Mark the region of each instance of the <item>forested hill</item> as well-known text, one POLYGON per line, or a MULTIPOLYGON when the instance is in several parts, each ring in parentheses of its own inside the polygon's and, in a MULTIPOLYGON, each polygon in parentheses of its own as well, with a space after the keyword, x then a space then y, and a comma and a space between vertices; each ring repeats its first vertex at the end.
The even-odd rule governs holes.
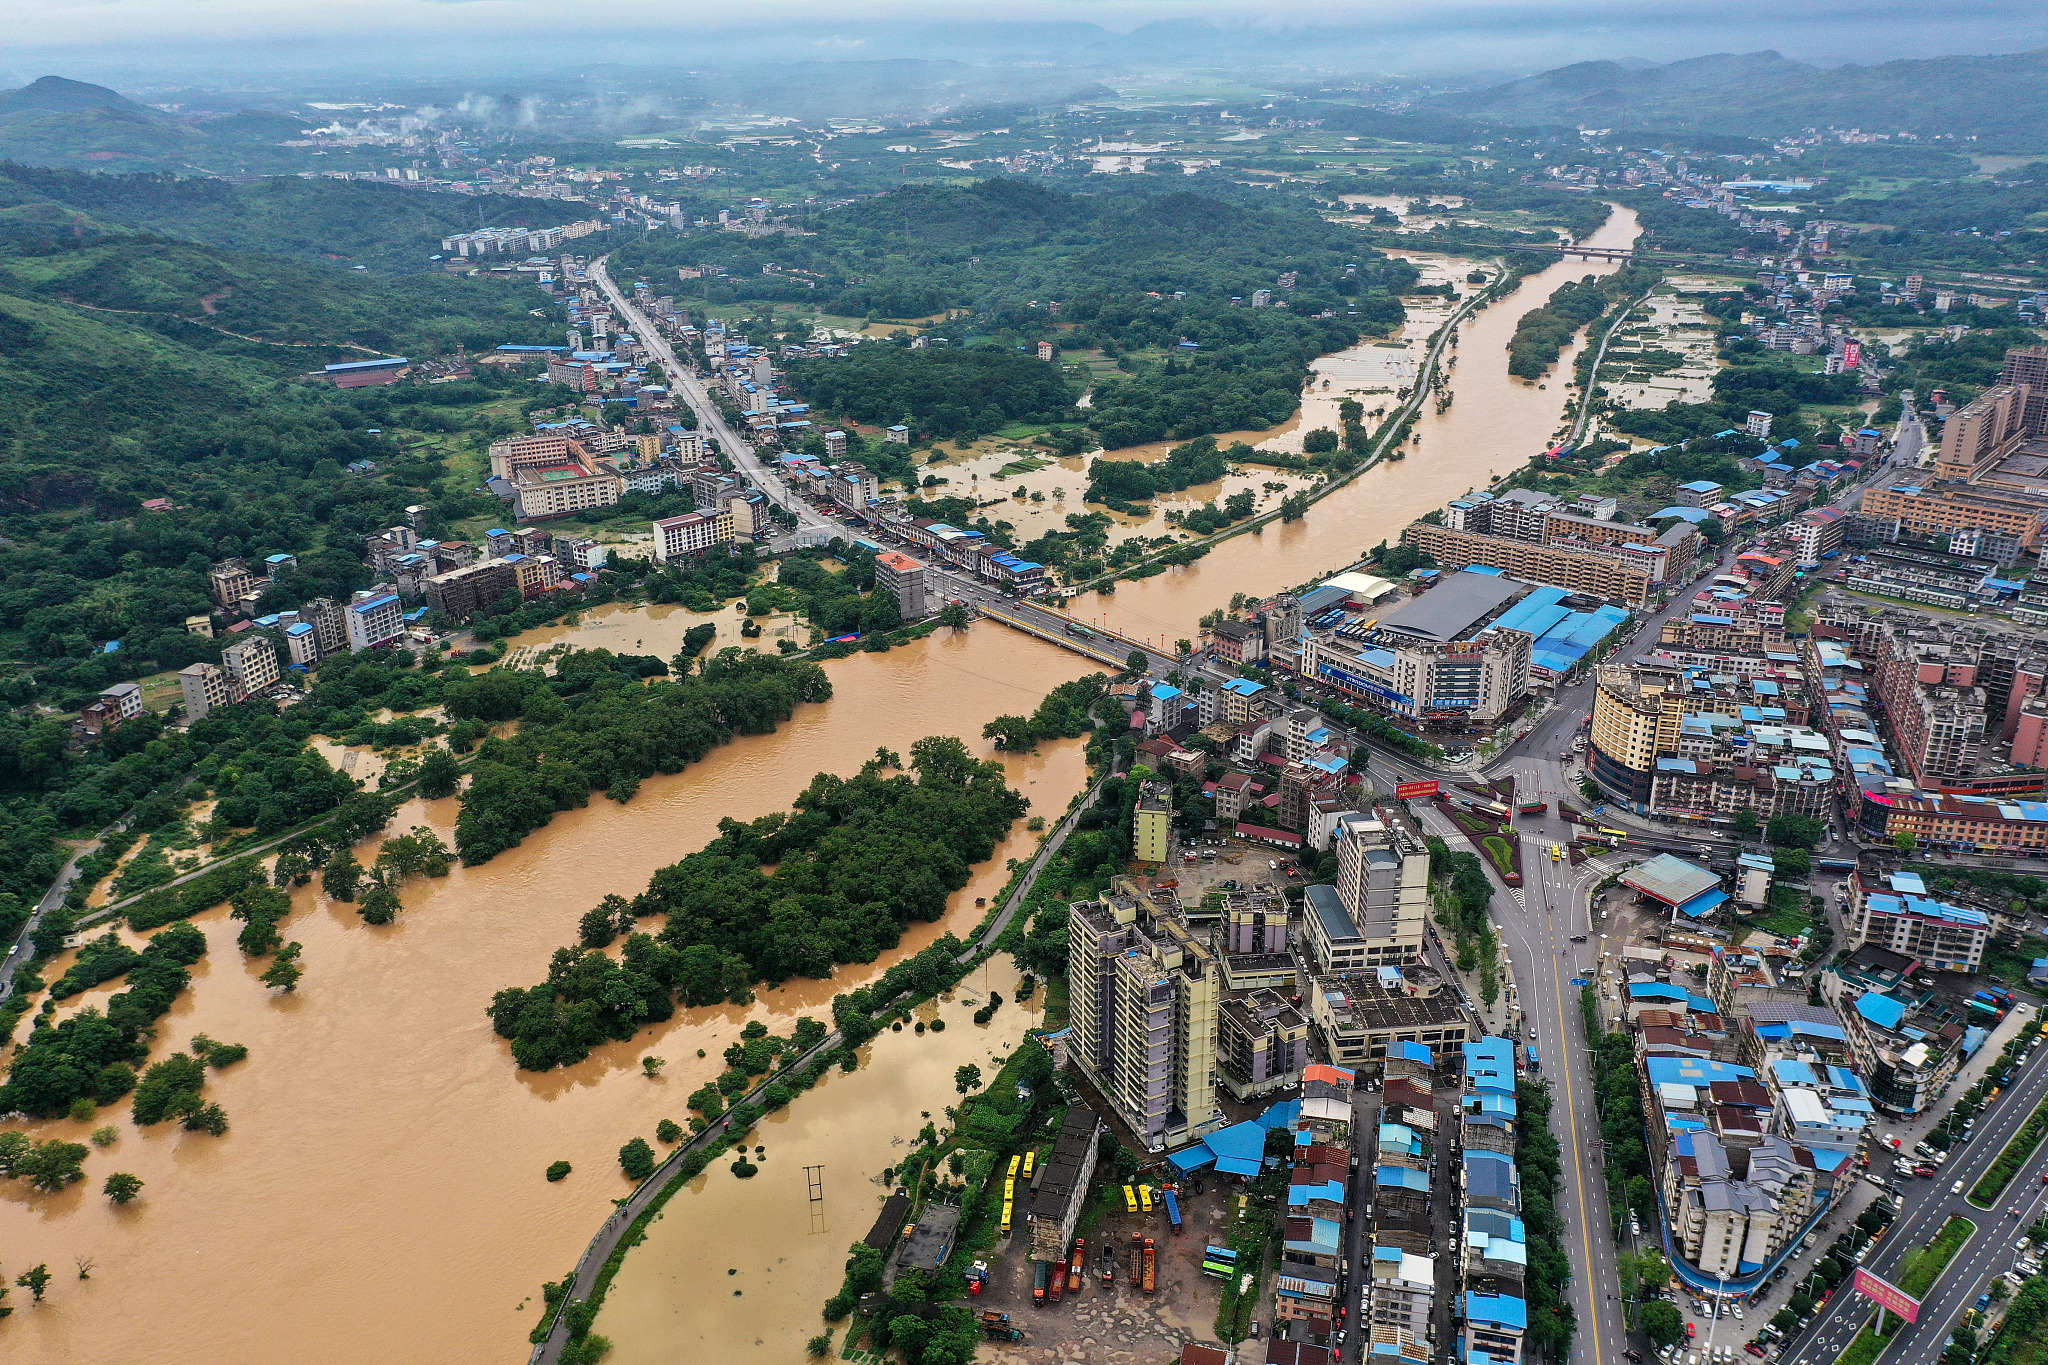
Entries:
POLYGON ((1327 221, 1305 201, 1277 200, 1269 207, 1243 207, 1191 193, 1071 195, 1024 180, 997 179, 965 187, 911 186, 819 216, 812 235, 755 237, 721 233, 650 239, 619 250, 617 261, 626 271, 674 277, 673 267, 709 263, 727 268, 730 298, 800 301, 839 315, 916 318, 959 307, 983 308, 1021 301, 1152 292, 1222 300, 1274 286, 1278 273, 1293 270, 1305 295, 1335 303, 1342 298, 1396 292, 1414 279, 1408 266, 1376 256, 1353 229, 1327 221), (773 264, 782 276, 763 276, 762 266, 773 264), (1350 263, 1359 264, 1360 274, 1346 279, 1350 263))
POLYGON ((169 330, 181 340, 233 346, 239 339, 333 349, 335 354, 277 358, 298 373, 332 360, 462 343, 473 349, 511 342, 550 343, 560 336, 557 324, 528 315, 538 292, 511 281, 432 274, 393 278, 272 256, 226 252, 156 239, 118 238, 32 255, 0 256, 0 291, 86 306, 100 312, 142 315, 153 330, 169 330))
POLYGON ((1438 96, 1423 102, 1417 111, 1494 122, 1709 131, 1755 136, 1785 135, 1811 127, 1835 126, 1990 138, 2015 137, 2034 147, 2048 108, 2048 49, 2024 53, 1903 60, 1872 66, 1816 67, 1771 52, 1711 55, 1640 70, 1605 61, 1579 63, 1485 89, 1438 96))
POLYGON ((234 251, 267 252, 403 271, 425 270, 446 236, 483 227, 548 226, 601 216, 597 205, 501 195, 468 195, 354 181, 278 176, 247 182, 153 173, 111 175, 0 162, 0 242, 70 244, 111 235, 152 234, 234 251))

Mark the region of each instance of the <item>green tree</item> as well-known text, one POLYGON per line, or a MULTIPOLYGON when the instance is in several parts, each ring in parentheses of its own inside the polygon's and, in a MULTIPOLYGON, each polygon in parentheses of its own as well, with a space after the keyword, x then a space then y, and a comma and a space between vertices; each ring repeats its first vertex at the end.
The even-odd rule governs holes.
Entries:
POLYGON ((142 1190, 144 1183, 140 1178, 130 1173, 116 1172, 108 1175, 103 1186, 103 1193, 117 1205, 124 1205, 134 1200, 142 1190))
MULTIPOLYGON (((971 615, 968 608, 963 603, 956 601, 949 601, 942 607, 939 617, 941 624, 951 629, 966 629, 971 623, 971 615)), ((829 1335, 824 1338, 829 1345, 829 1335)))
POLYGON ((681 1140, 684 1130, 671 1119, 664 1118, 657 1123, 656 1130, 657 1140, 666 1145, 673 1145, 681 1140))
POLYGON ((653 1173, 656 1163, 653 1148, 642 1138, 637 1137, 620 1147, 618 1156, 621 1167, 628 1178, 637 1181, 643 1180, 653 1173))
POLYGON ((420 794, 429 799, 440 799, 453 795, 459 786, 461 768, 454 755, 445 748, 435 745, 422 759, 417 773, 420 794))
POLYGON ((1675 1344, 1685 1339, 1684 1323, 1677 1307, 1668 1301, 1660 1299, 1643 1306, 1639 1319, 1642 1329, 1654 1345, 1661 1349, 1675 1344))
POLYGON ((39 1264, 16 1278, 16 1285, 29 1289, 35 1302, 40 1303, 44 1298, 47 1287, 52 1277, 46 1264, 39 1264))
POLYGON ((297 942, 289 942, 279 949, 271 965, 260 977, 260 982, 267 987, 293 994, 304 970, 297 962, 303 946, 297 942))
POLYGON ((954 1078, 957 1091, 963 1096, 980 1088, 983 1079, 981 1071, 978 1065, 970 1063, 961 1066, 956 1069, 954 1078))
POLYGON ((1902 831, 1894 836, 1893 841, 1898 850, 1910 858, 1917 846, 1917 837, 1913 831, 1902 831))
POLYGON ((1810 850, 1818 844, 1825 833, 1825 823, 1811 817, 1787 814, 1773 817, 1766 827, 1766 837, 1771 844, 1778 847, 1810 850))
POLYGON ((1141 649, 1132 649, 1126 661, 1125 670, 1127 674, 1134 676, 1143 676, 1150 670, 1150 657, 1141 649))
POLYGON ((571 1162, 559 1160, 552 1163, 546 1168, 545 1177, 550 1183, 557 1183, 567 1177, 572 1171, 571 1162))
POLYGON ((981 737, 995 740, 995 748, 1004 751, 1024 751, 1035 749, 1038 737, 1029 718, 1015 715, 1002 715, 984 724, 981 737))
POLYGON ((364 870, 350 849, 344 848, 329 861, 322 873, 322 890, 331 899, 347 902, 354 901, 364 875, 364 870))
POLYGON ((1733 821, 1732 828, 1739 838, 1746 840, 1755 838, 1761 826, 1760 819, 1754 809, 1746 807, 1736 813, 1733 821))

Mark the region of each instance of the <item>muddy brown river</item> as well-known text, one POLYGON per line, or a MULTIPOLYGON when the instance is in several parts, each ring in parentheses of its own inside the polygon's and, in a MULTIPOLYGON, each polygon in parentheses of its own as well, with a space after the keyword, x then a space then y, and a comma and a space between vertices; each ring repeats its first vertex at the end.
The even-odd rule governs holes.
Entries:
MULTIPOLYGON (((580 915, 607 893, 634 894, 651 874, 712 837, 717 820, 781 810, 817 770, 852 771, 881 744, 902 752, 924 733, 955 733, 986 754, 981 725, 1000 713, 1028 711, 1048 687, 1086 671, 1081 658, 986 622, 888 652, 831 662, 835 699, 803 710, 775 735, 741 738, 679 776, 651 778, 628 807, 597 798, 486 865, 407 887, 401 920, 377 929, 307 887, 284 931, 305 945, 306 977, 296 997, 272 996, 237 952, 224 906, 198 918, 212 949, 158 1034, 157 1057, 199 1032, 251 1047, 249 1059, 208 1082, 233 1124, 225 1138, 131 1126, 122 1103, 92 1122, 31 1124, 35 1134, 79 1141, 100 1122, 118 1126, 120 1140, 87 1159, 87 1180, 56 1196, 0 1183, 0 1264, 9 1279, 40 1262, 56 1274, 44 1307, 15 1290, 0 1349, 11 1362, 241 1365, 522 1360, 544 1281, 565 1275, 614 1199, 629 1192, 614 1157, 620 1144, 674 1117, 751 1017, 780 1032, 950 928, 964 931, 1036 839, 1021 824, 938 925, 919 926, 877 964, 763 993, 754 1006, 688 1011, 569 1070, 518 1073, 483 1012, 498 987, 536 982, 580 915), (144 1178, 143 1198, 117 1210, 98 1191, 117 1169, 144 1178), (640 1056, 669 1059, 660 1081, 641 1076, 640 1056), (576 1169, 558 1185, 541 1175, 558 1158, 576 1169), (76 1257, 92 1259, 91 1279, 76 1279, 76 1257)), ((676 1197, 618 1277, 599 1325, 621 1365, 718 1359, 795 1362, 882 1194, 879 1176, 922 1122, 954 1099, 953 1068, 1007 1054, 1036 1015, 1009 1002, 988 1026, 973 1026, 967 1001, 992 987, 1013 1001, 1015 976, 1004 959, 921 1017, 944 1016, 943 1034, 883 1034, 856 1074, 835 1076, 761 1125, 762 1175, 742 1183, 718 1165, 676 1197), (814 1220, 802 1166, 823 1163, 826 1201, 814 1220)), ((1076 614, 1170 643, 1237 591, 1260 595, 1345 565, 1411 519, 1543 450, 1561 420, 1573 349, 1540 389, 1505 375, 1505 345, 1517 318, 1564 282, 1611 267, 1566 260, 1461 327, 1452 407, 1420 418, 1421 443, 1315 507, 1305 521, 1228 541, 1199 563, 1073 603, 1076 614)), ((695 617, 678 609, 604 609, 516 644, 576 643, 668 655, 695 617)), ((1376 408, 1394 350, 1370 344, 1320 360, 1304 421, 1323 425, 1348 389, 1376 408)), ((1005 761, 1036 813, 1055 818, 1086 780, 1079 741, 1005 761)), ((425 822, 452 840, 454 801, 409 804, 392 829, 425 822)), ((1634 216, 1620 209, 1590 243, 1621 246, 1636 236, 1634 216)), ((1419 362, 1429 317, 1409 324, 1407 358, 1419 362)), ((65 1003, 104 1005, 116 982, 65 1003)), ((1469 263, 1431 260, 1459 281, 1469 263)))

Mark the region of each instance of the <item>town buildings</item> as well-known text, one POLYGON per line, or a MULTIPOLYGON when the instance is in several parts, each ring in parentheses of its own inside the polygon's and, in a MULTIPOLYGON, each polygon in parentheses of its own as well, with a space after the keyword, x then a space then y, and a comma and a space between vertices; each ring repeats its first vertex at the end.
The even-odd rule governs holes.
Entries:
POLYGON ((1413 721, 1447 722, 1485 727, 1495 724, 1528 692, 1534 635, 1501 623, 1510 606, 1530 591, 1528 585, 1503 575, 1465 572, 1448 574, 1439 586, 1390 610, 1373 621, 1341 627, 1329 636, 1311 635, 1302 645, 1302 673, 1327 683, 1364 705, 1413 721))

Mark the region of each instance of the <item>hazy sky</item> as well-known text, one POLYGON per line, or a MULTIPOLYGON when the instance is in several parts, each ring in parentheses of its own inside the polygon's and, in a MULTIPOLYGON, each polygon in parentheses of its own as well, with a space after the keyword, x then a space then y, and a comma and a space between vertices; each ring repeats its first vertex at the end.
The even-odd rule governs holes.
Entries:
MULTIPOLYGON (((557 0, 22 0, 0 0, 0 72, 23 79, 52 70, 92 80, 95 57, 127 71, 268 47, 279 67, 305 71, 346 52, 350 66, 396 36, 414 45, 383 52, 393 65, 414 69, 437 55, 466 66, 487 52, 520 50, 519 65, 545 61, 551 49, 567 60, 674 61, 696 51, 723 58, 737 29, 763 29, 764 52, 840 57, 916 55, 923 35, 935 56, 1001 57, 1000 34, 967 32, 983 25, 1095 25, 1122 34, 1149 24, 1194 20, 1303 32, 1292 49, 1274 32, 1270 49, 1312 68, 1320 59, 1393 71, 1470 67, 1531 71, 1591 57, 1640 57, 1662 61, 1712 52, 1775 49, 1795 58, 1829 65, 1956 53, 2007 52, 2048 45, 2048 7, 2035 0, 1953 0, 1936 8, 1925 0, 1772 0, 1760 5, 1707 0, 1327 0, 1312 7, 1242 0, 776 0, 774 4, 738 5, 726 0, 643 0, 630 4, 572 6, 557 0), (1325 53, 1312 33, 1335 27, 1352 30, 1325 53)), ((1117 62, 1131 55, 1113 42, 1103 56, 1117 62)), ((260 65, 242 74, 260 84, 260 65)))

